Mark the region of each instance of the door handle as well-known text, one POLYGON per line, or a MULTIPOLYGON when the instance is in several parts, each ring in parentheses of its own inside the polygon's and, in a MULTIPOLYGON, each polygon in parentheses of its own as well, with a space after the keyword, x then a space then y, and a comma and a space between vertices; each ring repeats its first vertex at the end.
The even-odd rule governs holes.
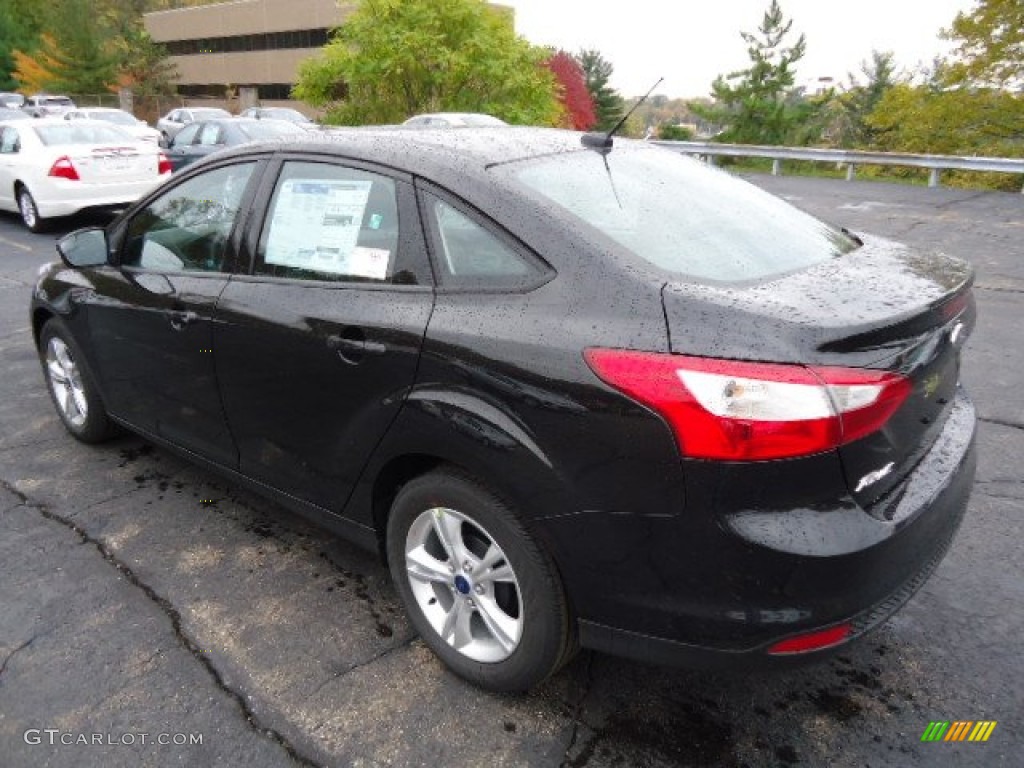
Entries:
POLYGON ((358 337, 353 334, 347 336, 333 335, 326 337, 326 343, 329 348, 338 352, 342 357, 350 362, 356 362, 366 355, 377 355, 384 354, 387 350, 386 345, 379 342, 367 341, 360 333, 358 337))
POLYGON ((171 328, 177 331, 183 330, 186 326, 199 320, 199 315, 192 311, 171 311, 169 314, 171 328))

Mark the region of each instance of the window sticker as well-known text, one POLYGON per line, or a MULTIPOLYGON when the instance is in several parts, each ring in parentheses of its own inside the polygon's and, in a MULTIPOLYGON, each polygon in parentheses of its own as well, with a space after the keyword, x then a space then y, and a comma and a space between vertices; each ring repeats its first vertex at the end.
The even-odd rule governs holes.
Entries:
POLYGON ((288 179, 281 184, 272 216, 264 258, 266 264, 378 279, 386 279, 391 254, 388 250, 356 247, 373 181, 366 180, 288 179))

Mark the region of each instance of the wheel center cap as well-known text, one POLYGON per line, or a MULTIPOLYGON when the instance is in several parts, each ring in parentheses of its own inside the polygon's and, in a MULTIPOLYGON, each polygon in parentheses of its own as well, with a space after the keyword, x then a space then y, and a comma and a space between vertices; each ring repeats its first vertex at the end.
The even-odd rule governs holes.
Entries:
POLYGON ((468 595, 471 591, 471 585, 468 579, 459 573, 454 580, 454 585, 458 592, 464 595, 468 595))

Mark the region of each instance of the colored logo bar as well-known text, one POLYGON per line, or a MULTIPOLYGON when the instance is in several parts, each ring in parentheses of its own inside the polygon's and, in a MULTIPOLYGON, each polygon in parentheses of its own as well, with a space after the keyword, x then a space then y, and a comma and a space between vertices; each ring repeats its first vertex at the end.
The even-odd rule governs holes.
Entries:
POLYGON ((954 742, 970 741, 975 742, 983 742, 988 740, 995 728, 997 721, 931 721, 920 738, 922 742, 935 742, 939 741, 954 742))

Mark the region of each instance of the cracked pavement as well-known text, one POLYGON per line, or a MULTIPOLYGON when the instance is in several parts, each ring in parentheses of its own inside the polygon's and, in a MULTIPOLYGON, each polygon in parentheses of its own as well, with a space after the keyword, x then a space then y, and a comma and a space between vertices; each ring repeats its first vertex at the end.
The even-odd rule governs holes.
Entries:
POLYGON ((979 325, 967 345, 963 380, 978 404, 980 464, 968 517, 946 560, 908 606, 874 634, 825 664, 770 674, 718 675, 646 666, 586 652, 531 696, 501 696, 479 692, 447 673, 413 633, 400 608, 386 569, 372 556, 304 522, 270 502, 128 435, 97 448, 80 445, 64 434, 49 402, 27 328, 28 289, 39 265, 53 258, 54 235, 31 236, 9 215, 0 213, 0 765, 6 766, 435 766, 583 766, 1017 765, 1024 748, 1021 705, 1024 568, 1024 413, 1021 320, 1024 315, 1024 198, 1018 195, 762 176, 753 180, 827 220, 971 258, 978 270, 979 325), (986 744, 921 744, 920 734, 933 719, 999 721, 986 744), (60 734, 100 734, 116 743, 60 744, 60 734), (202 735, 202 744, 155 744, 158 734, 202 735), (57 743, 27 743, 28 729, 56 730, 57 743))

